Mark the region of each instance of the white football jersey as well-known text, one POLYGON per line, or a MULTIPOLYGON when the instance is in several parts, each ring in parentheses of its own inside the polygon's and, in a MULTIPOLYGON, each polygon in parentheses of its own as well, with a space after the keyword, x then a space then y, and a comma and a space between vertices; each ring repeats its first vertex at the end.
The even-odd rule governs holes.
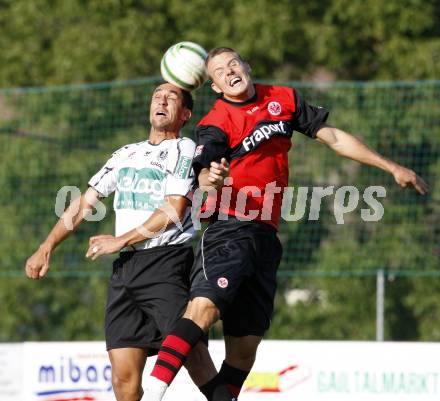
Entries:
MULTIPOLYGON (((116 216, 115 235, 118 236, 138 227, 148 219, 158 207, 162 205, 166 196, 173 195, 178 195, 191 198, 194 182, 194 174, 191 166, 195 150, 195 144, 191 139, 185 138, 163 140, 160 144, 154 145, 147 141, 127 145, 117 150, 101 169, 90 179, 89 186, 97 190, 102 196, 106 197, 115 192, 113 204, 116 216)), ((166 230, 153 238, 133 245, 122 250, 145 249, 161 245, 182 243, 190 239, 194 233, 191 217, 191 208, 188 207, 182 220, 180 228, 174 224, 169 225, 166 230)))

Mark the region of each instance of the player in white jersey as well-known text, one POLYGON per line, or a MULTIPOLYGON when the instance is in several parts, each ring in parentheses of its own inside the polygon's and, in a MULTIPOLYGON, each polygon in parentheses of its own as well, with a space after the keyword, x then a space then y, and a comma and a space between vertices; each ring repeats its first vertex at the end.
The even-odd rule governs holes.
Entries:
MULTIPOLYGON (((72 203, 34 254, 27 260, 25 269, 28 278, 37 279, 44 277, 49 268, 50 257, 53 250, 75 230, 100 199, 114 193, 114 208, 116 215, 115 235, 100 235, 90 238, 86 256, 94 260, 101 255, 120 252, 120 256, 115 260, 109 286, 105 320, 106 343, 112 366, 112 385, 118 401, 139 401, 142 396, 141 379, 147 356, 156 353, 163 339, 171 330, 183 313, 189 298, 189 273, 193 260, 193 252, 188 240, 193 236, 190 207, 194 178, 191 166, 195 148, 194 141, 179 136, 180 129, 191 116, 192 98, 190 94, 168 83, 163 83, 154 90, 150 110, 151 131, 148 140, 125 146, 114 153, 104 166, 91 178, 87 192, 72 203)), ((217 373, 204 343, 200 343, 189 357, 186 365, 193 380, 199 387, 209 381, 217 373)), ((202 184, 220 187, 228 170, 226 164, 213 163, 208 180, 202 184)))
MULTIPOLYGON (((146 221, 163 203, 166 197, 170 196, 191 197, 191 192, 194 181, 194 176, 191 166, 196 144, 190 139, 184 137, 175 139, 166 139, 157 144, 153 144, 149 140, 125 146, 114 153, 104 166, 89 180, 89 186, 95 189, 103 196, 107 196, 115 192, 113 205, 116 215, 115 237, 118 237, 138 227, 140 221, 146 221)), ((162 245, 181 244, 191 238, 194 232, 190 214, 190 208, 187 207, 179 228, 176 224, 170 225, 162 232, 153 238, 130 245, 126 250, 135 250, 147 249, 162 245)), ((101 253, 103 247, 98 246, 101 253)), ((95 253, 95 258, 100 253, 95 253)), ((93 243, 99 240, 95 238, 93 243)))

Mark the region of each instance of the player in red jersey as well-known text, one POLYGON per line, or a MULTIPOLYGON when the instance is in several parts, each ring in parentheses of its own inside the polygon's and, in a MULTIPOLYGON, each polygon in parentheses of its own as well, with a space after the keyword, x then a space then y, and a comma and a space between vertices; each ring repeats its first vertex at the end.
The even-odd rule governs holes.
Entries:
POLYGON ((281 256, 281 246, 276 234, 281 210, 282 192, 288 181, 288 157, 293 129, 327 145, 339 155, 380 168, 393 175, 401 187, 412 186, 423 195, 428 187, 416 173, 383 157, 346 132, 325 124, 329 113, 326 109, 309 105, 295 89, 283 86, 253 84, 250 75, 250 66, 231 48, 219 48, 210 52, 206 61, 207 70, 212 80, 212 89, 220 95, 212 109, 199 123, 196 131, 198 143, 193 165, 201 185, 205 182, 211 162, 226 158, 230 161, 230 176, 232 180, 230 202, 217 201, 215 207, 218 219, 214 219, 203 234, 192 271, 191 301, 184 316, 170 336, 165 339, 148 384, 148 401, 159 401, 190 349, 218 318, 222 318, 226 349, 226 357, 219 374, 204 387, 204 394, 215 400, 229 400, 232 396, 217 393, 219 386, 226 383, 233 397, 238 397, 242 385, 253 365, 257 348, 270 324, 276 285, 276 272, 281 256))

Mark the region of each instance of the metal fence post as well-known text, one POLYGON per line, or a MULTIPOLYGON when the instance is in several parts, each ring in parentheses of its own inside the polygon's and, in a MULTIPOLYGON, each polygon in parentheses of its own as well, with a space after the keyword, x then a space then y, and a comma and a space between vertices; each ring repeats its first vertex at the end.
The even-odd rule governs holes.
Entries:
POLYGON ((376 277, 376 341, 384 341, 384 331, 385 297, 385 274, 383 269, 378 269, 376 277))

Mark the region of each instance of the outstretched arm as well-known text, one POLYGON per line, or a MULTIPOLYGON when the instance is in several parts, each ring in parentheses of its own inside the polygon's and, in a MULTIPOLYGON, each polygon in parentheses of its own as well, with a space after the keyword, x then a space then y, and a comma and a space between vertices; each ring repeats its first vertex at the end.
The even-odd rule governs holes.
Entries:
POLYGON ((31 257, 27 259, 25 266, 25 270, 27 277, 34 279, 42 278, 47 272, 49 268, 51 254, 56 247, 74 232, 84 219, 87 214, 91 212, 92 208, 99 200, 99 194, 94 188, 90 188, 80 197, 74 200, 59 219, 45 240, 41 243, 39 247, 31 257))
POLYGON ((428 189, 427 185, 422 178, 418 176, 415 172, 392 161, 384 157, 370 148, 354 136, 340 129, 325 125, 318 130, 316 136, 318 141, 327 145, 339 155, 352 159, 361 163, 377 167, 393 175, 396 182, 402 187, 412 186, 421 194, 426 194, 428 189))

